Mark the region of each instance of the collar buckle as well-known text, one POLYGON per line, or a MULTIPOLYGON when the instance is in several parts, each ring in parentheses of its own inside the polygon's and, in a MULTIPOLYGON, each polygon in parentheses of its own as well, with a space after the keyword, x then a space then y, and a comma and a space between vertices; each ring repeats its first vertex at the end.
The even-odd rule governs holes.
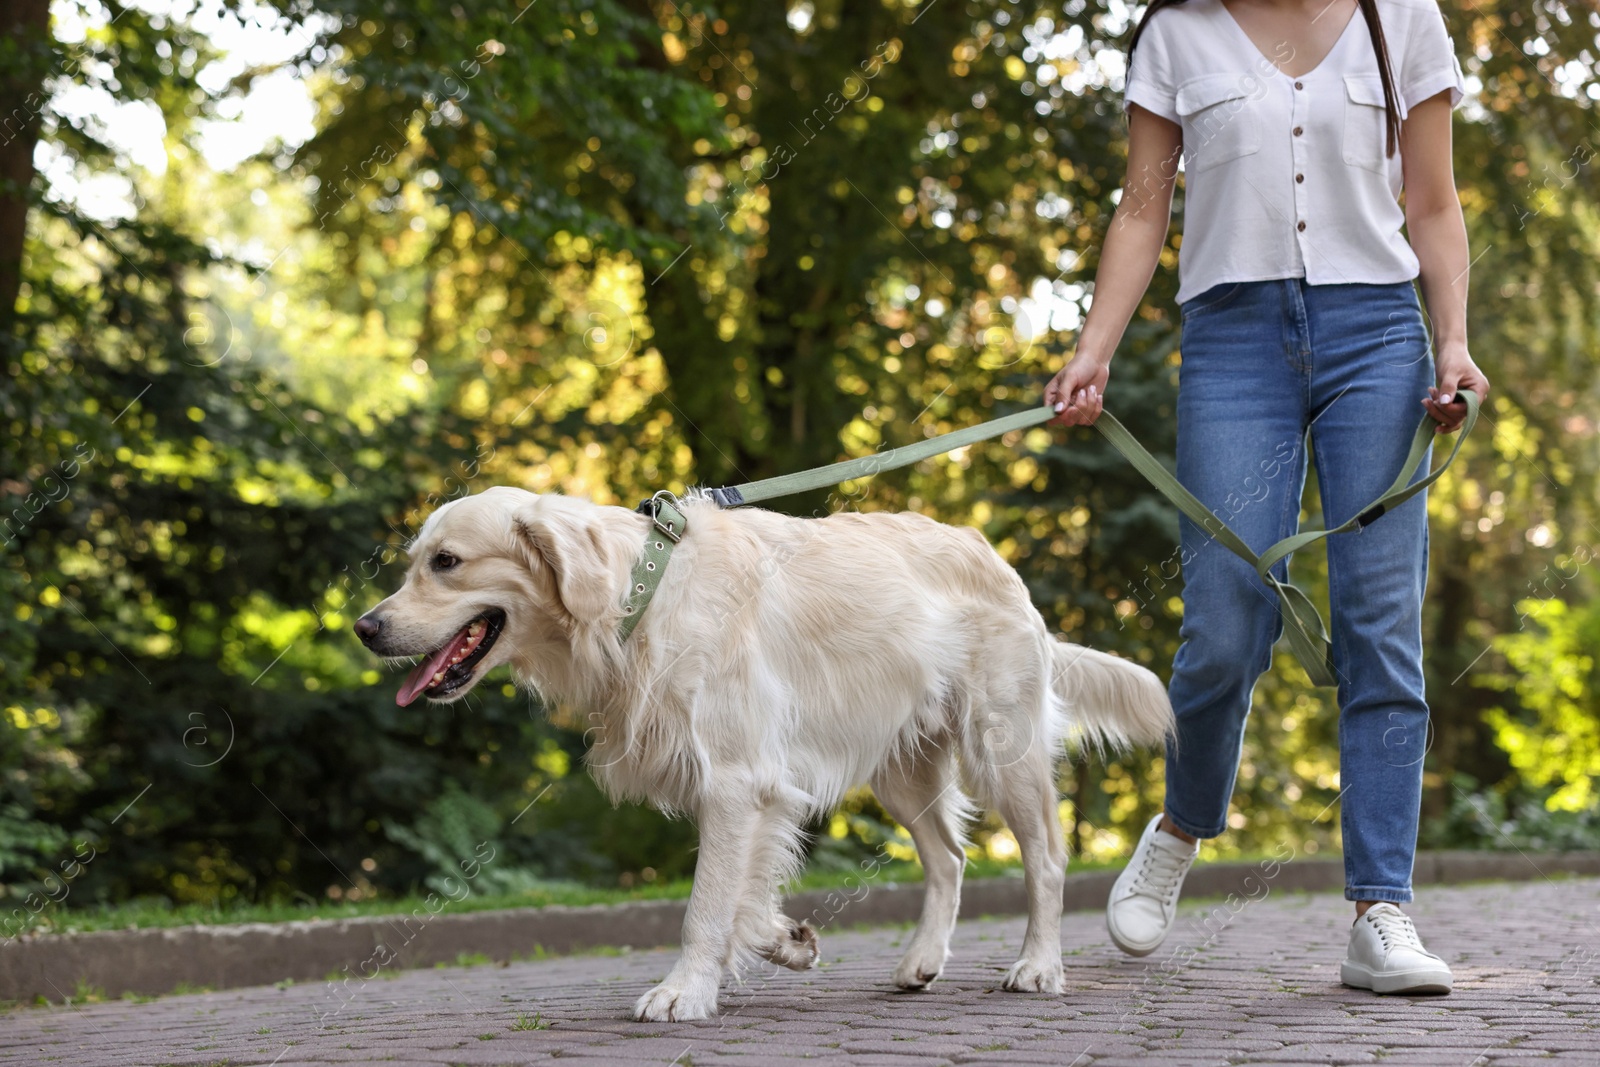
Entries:
POLYGON ((679 502, 671 491, 661 490, 653 494, 639 509, 649 515, 656 530, 668 538, 674 543, 678 543, 686 529, 686 525, 679 502))

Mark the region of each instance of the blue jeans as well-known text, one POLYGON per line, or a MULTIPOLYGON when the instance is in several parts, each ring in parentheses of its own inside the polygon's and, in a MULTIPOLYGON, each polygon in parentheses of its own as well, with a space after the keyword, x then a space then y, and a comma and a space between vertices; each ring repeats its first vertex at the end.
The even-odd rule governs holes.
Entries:
MULTIPOLYGON (((1219 285, 1184 304, 1176 470, 1181 481, 1258 552, 1297 530, 1307 459, 1303 442, 1308 427, 1327 526, 1345 522, 1389 486, 1403 462, 1435 372, 1421 312, 1412 283, 1309 285, 1299 278, 1219 285)), ((1367 528, 1327 538, 1333 656, 1338 681, 1341 812, 1347 899, 1409 902, 1428 726, 1422 666, 1421 622, 1428 544, 1425 492, 1390 511, 1367 528)), ((1249 567, 1187 518, 1181 519, 1184 617, 1169 690, 1178 723, 1166 770, 1166 812, 1175 825, 1197 838, 1215 837, 1224 831, 1254 685, 1270 664, 1272 647, 1283 630, 1276 596, 1249 567)))

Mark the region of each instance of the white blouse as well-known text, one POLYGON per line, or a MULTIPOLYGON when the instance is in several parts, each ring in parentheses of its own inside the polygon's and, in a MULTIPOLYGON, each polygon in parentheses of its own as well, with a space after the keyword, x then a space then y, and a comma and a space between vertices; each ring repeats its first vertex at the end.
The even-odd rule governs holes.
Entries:
MULTIPOLYGON (((1357 9, 1332 49, 1314 70, 1295 79, 1282 72, 1254 43, 1219 0, 1187 0, 1153 15, 1134 52, 1125 90, 1125 106, 1138 105, 1181 126, 1185 177, 1184 229, 1180 250, 1180 304, 1220 283, 1303 277, 1311 284, 1400 282, 1418 277, 1419 263, 1401 231, 1405 216, 1397 201, 1403 184, 1400 152, 1387 159, 1384 99, 1375 53, 1364 17, 1357 9)), ((1378 0, 1401 119, 1419 103, 1447 90, 1454 108, 1466 87, 1436 0, 1378 0)))

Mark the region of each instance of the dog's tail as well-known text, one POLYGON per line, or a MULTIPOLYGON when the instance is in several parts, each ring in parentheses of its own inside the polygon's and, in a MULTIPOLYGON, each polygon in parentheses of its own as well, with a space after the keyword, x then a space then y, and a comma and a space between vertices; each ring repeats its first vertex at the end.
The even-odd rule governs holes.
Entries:
POLYGON ((1133 745, 1162 743, 1174 733, 1175 724, 1166 689, 1154 673, 1128 660, 1063 641, 1055 641, 1053 652, 1052 689, 1065 703, 1069 739, 1091 743, 1099 748, 1123 749, 1133 745))

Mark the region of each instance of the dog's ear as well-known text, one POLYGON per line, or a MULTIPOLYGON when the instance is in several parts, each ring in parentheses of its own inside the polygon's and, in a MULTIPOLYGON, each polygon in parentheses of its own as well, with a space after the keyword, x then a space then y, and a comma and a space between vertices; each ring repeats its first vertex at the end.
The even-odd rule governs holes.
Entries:
POLYGON ((563 610, 576 622, 587 624, 602 620, 620 598, 616 542, 603 527, 599 508, 581 510, 544 506, 536 499, 513 512, 514 529, 532 569, 547 568, 563 610))

